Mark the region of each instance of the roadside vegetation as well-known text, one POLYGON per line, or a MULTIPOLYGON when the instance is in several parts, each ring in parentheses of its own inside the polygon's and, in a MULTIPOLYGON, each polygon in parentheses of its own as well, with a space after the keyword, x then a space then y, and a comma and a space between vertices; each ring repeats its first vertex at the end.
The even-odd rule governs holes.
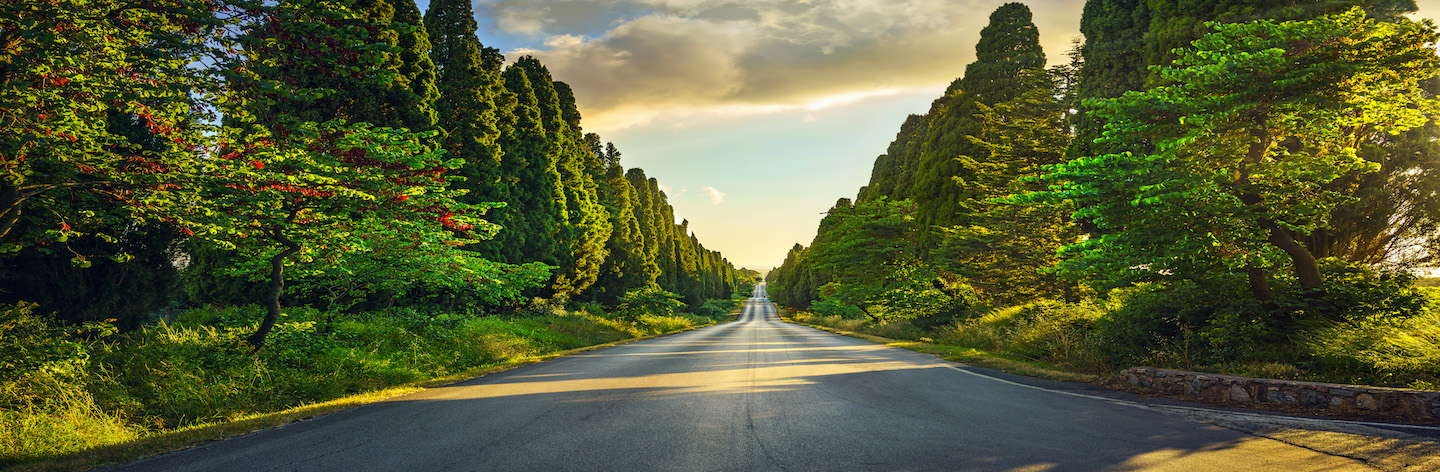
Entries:
POLYGON ((1413 2, 1224 0, 1204 3, 1133 0, 1089 0, 1068 61, 1047 68, 1029 7, 1014 2, 995 9, 976 46, 976 59, 924 115, 910 115, 854 200, 843 197, 828 211, 809 246, 795 244, 781 266, 767 275, 770 295, 799 321, 896 339, 931 343, 925 348, 961 356, 980 353, 1093 375, 1144 365, 1250 376, 1429 389, 1440 389, 1440 300, 1435 279, 1416 280, 1440 261, 1440 138, 1435 24, 1406 18, 1413 2))
POLYGON ((715 323, 734 309, 734 293, 748 293, 759 273, 737 268, 678 220, 659 182, 638 168, 625 168, 618 147, 583 129, 574 91, 533 57, 508 58, 480 43, 469 0, 433 0, 423 13, 412 0, 219 0, 205 2, 56 0, 0 3, 0 246, 0 466, 202 429, 233 432, 315 412, 312 406, 360 393, 369 398, 572 349, 715 323))
POLYGON ((668 308, 655 310, 637 303, 630 315, 611 315, 595 304, 578 304, 574 310, 539 302, 506 316, 482 316, 411 307, 339 315, 308 308, 290 308, 276 325, 264 350, 254 353, 246 340, 265 310, 257 306, 190 309, 169 320, 160 320, 121 334, 106 322, 78 326, 55 326, 33 312, 33 305, 15 306, 0 313, 0 352, 8 362, 0 374, 0 467, 46 459, 173 432, 215 425, 361 393, 428 382, 515 363, 563 351, 683 330, 724 320, 745 297, 739 297, 706 301, 705 316, 668 308))
POLYGON ((875 319, 813 305, 807 310, 789 309, 787 316, 797 322, 902 341, 920 341, 930 346, 916 348, 956 360, 1056 378, 1067 378, 1064 372, 1072 372, 1102 379, 1124 368, 1142 365, 1252 377, 1440 390, 1440 290, 1421 288, 1403 289, 1395 296, 1359 300, 1342 313, 1344 319, 1314 318, 1301 323, 1307 328, 1282 329, 1253 319, 1256 313, 1219 299, 1210 299, 1154 285, 1141 285, 1074 303, 1046 299, 1007 307, 977 306, 948 323, 928 328, 918 327, 915 319, 875 319))

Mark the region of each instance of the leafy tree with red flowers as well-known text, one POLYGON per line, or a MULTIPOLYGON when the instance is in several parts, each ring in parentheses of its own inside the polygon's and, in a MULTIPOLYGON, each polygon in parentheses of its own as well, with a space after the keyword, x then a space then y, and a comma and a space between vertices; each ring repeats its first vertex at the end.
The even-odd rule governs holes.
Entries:
MULTIPOLYGON (((189 188, 181 185, 203 160, 203 147, 212 128, 202 114, 215 106, 216 89, 234 50, 232 27, 261 15, 265 7, 245 1, 180 2, 99 0, 50 0, 0 3, 0 253, 14 253, 28 248, 71 253, 75 265, 89 267, 91 255, 68 248, 69 239, 89 235, 110 241, 128 225, 149 220, 173 220, 178 206, 187 205, 189 188), (217 67, 191 67, 194 59, 217 67)), ((130 258, 117 250, 110 255, 119 262, 130 258)))

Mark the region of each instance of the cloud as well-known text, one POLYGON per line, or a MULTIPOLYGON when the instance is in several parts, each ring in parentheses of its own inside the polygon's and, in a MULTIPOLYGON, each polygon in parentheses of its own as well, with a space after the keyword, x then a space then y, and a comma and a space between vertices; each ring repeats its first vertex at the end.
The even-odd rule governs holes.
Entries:
POLYGON ((682 188, 677 189, 671 186, 663 184, 657 184, 659 190, 663 192, 669 199, 673 199, 678 197, 688 192, 688 189, 682 188))
MULTIPOLYGON (((972 61, 979 31, 1002 0, 593 0, 486 0, 485 9, 500 30, 543 38, 543 46, 510 51, 510 55, 534 55, 547 65, 556 78, 568 82, 575 90, 588 129, 614 129, 657 122, 677 124, 694 117, 766 114, 842 104, 846 97, 873 95, 876 90, 893 92, 940 87, 962 74, 965 65, 972 61)), ((1077 28, 1081 2, 1072 0, 1030 1, 1043 34, 1066 23, 1073 32, 1047 36, 1047 52, 1058 58, 1077 28)))
POLYGON ((724 193, 712 187, 707 186, 702 188, 702 191, 706 194, 714 205, 722 204, 727 194, 724 193))

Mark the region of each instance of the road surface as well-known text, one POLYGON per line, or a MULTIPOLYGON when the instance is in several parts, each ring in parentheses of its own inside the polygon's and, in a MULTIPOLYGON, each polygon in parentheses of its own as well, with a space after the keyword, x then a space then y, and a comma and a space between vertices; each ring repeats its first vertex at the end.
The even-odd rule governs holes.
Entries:
POLYGON ((636 471, 659 470, 734 471, 899 471, 922 470, 969 471, 1330 471, 1373 470, 1358 462, 1168 414, 1111 401, 1037 388, 978 374, 963 366, 925 355, 781 322, 760 286, 738 321, 539 363, 278 428, 118 466, 115 471, 382 471, 636 471))

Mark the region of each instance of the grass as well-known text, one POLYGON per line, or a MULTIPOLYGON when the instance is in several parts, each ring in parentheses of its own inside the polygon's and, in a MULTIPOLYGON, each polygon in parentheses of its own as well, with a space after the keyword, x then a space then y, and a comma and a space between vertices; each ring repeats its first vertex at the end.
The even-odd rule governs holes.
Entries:
POLYGON ((881 334, 911 334, 919 331, 904 321, 885 323, 878 327, 870 327, 868 320, 845 319, 838 316, 815 315, 808 312, 795 312, 786 317, 788 321, 869 341, 933 355, 947 360, 1051 380, 1090 382, 1101 380, 1102 376, 1091 373, 1078 372, 1050 362, 1022 357, 1011 353, 991 351, 953 344, 947 344, 928 337, 917 337, 913 339, 898 339, 887 337, 881 334))
POLYGON ((1312 319, 1290 330, 1266 329, 1265 324, 1219 310, 1198 314, 1184 312, 1186 307, 1203 306, 1181 294, 1135 290, 1100 299, 1071 304, 1043 300, 1023 305, 998 308, 930 330, 919 330, 905 320, 877 321, 821 315, 800 311, 789 314, 797 322, 931 354, 955 361, 1057 380, 1092 380, 1106 378, 1127 367, 1145 365, 1250 377, 1440 390, 1440 289, 1419 287, 1420 298, 1366 299, 1339 319, 1312 319))
MULTIPOLYGON (((258 307, 191 310, 175 320, 117 336, 86 338, 65 332, 31 333, 32 346, 21 344, 17 355, 0 343, 0 354, 43 359, 18 375, 0 372, 0 467, 23 471, 78 470, 125 461, 337 411, 415 391, 573 353, 706 325, 722 318, 690 315, 644 316, 632 323, 589 313, 552 310, 534 317, 477 317, 403 309, 338 317, 301 308, 289 310, 260 352, 253 355, 241 340, 253 329, 258 307), (42 340, 66 336, 69 342, 42 344, 42 340), (61 355, 44 357, 59 346, 61 355)), ((29 315, 13 309, 0 318, 0 332, 11 328, 29 315)))

